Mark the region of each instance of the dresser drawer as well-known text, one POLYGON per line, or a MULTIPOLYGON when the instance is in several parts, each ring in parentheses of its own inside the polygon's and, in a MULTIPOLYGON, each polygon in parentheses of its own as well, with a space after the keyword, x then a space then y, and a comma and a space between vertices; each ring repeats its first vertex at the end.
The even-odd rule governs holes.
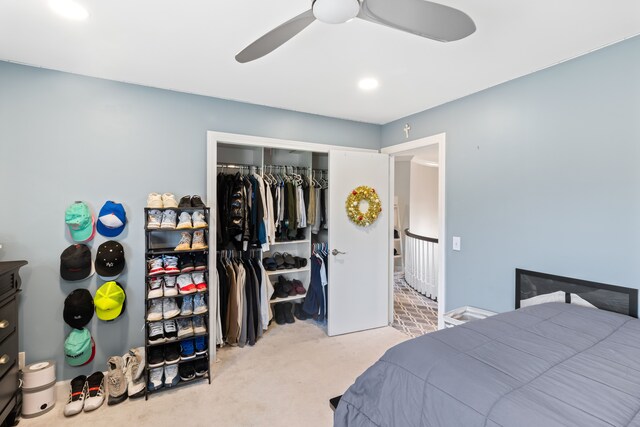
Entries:
POLYGON ((0 343, 0 378, 17 362, 18 350, 18 336, 17 332, 13 332, 10 336, 0 343))
POLYGON ((7 367, 9 368, 5 374, 0 380, 0 408, 3 408, 0 420, 0 423, 4 421, 6 416, 13 406, 15 406, 15 396, 18 389, 19 377, 19 373, 17 360, 14 359, 12 365, 7 367))
POLYGON ((16 330, 18 321, 17 308, 17 300, 15 296, 0 302, 0 343, 7 337, 16 330))

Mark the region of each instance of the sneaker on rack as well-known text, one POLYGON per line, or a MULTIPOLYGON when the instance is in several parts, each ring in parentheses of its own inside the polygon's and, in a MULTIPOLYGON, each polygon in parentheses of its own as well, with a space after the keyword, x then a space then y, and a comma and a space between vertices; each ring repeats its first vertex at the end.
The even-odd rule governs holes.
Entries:
POLYGON ((177 342, 172 344, 165 345, 164 356, 165 364, 174 364, 180 361, 180 346, 177 342))
POLYGON ((198 271, 206 270, 207 266, 207 260, 205 254, 201 253, 196 253, 194 256, 194 262, 195 270, 198 271))
POLYGON ((108 360, 107 364, 108 366, 108 406, 115 405, 124 401, 127 397, 127 387, 128 385, 124 373, 124 362, 121 356, 111 356, 108 360))
POLYGON ((191 247, 194 250, 207 249, 208 247, 207 243, 206 245, 204 230, 198 230, 193 233, 193 239, 191 247))
POLYGON ((190 208, 191 206, 191 196, 189 195, 184 195, 180 200, 178 206, 180 208, 190 208))
MULTIPOLYGON (((124 364, 124 373, 127 384, 127 393, 129 398, 140 397, 144 392, 145 385, 144 382, 144 377, 141 378, 140 366, 140 362, 134 353, 131 350, 122 357, 124 364)), ((141 370, 144 371, 144 365, 141 370)))
POLYGON ((176 277, 174 276, 165 276, 164 279, 163 289, 163 293, 165 297, 174 296, 178 295, 178 290, 176 284, 176 277))
POLYGON ((200 272, 195 272, 193 273, 192 274, 192 278, 194 285, 195 283, 196 291, 199 292, 203 292, 207 290, 207 284, 204 277, 204 273, 200 272))
POLYGON ((163 207, 166 208, 177 208, 178 204, 175 198, 175 195, 171 193, 166 193, 162 194, 162 199, 163 207))
POLYGON ((179 315, 180 314, 180 310, 175 299, 176 298, 167 298, 162 301, 162 315, 164 319, 170 319, 179 315))
POLYGON ((193 330, 195 334, 199 334, 208 332, 205 325, 204 316, 196 316, 194 317, 193 318, 193 330))
POLYGON ((191 319, 177 319, 177 323, 178 329, 177 335, 178 339, 182 339, 186 337, 192 336, 194 333, 194 328, 191 319))
POLYGON ((156 347, 150 347, 148 354, 148 365, 150 368, 154 368, 163 366, 165 362, 164 357, 164 351, 163 346, 158 346, 156 347))
POLYGON ((184 295, 191 294, 196 292, 196 286, 193 281, 191 274, 181 274, 177 279, 177 283, 180 294, 184 295))
POLYGON ((84 406, 84 412, 90 412, 102 406, 105 398, 105 381, 104 374, 99 371, 90 375, 87 379, 87 394, 84 406))
POLYGON ((151 193, 148 195, 147 202, 147 208, 162 208, 164 207, 161 195, 157 193, 151 193))
POLYGON ((153 257, 147 260, 148 274, 151 276, 159 275, 161 274, 165 274, 165 271, 163 262, 163 258, 160 256, 158 257, 153 257))
POLYGON ((83 409, 88 387, 87 382, 87 377, 83 375, 80 375, 71 380, 70 385, 70 389, 68 401, 64 408, 64 415, 68 417, 80 413, 83 409))
POLYGON ((194 264, 193 257, 189 254, 179 254, 178 257, 178 264, 181 273, 189 273, 193 271, 195 267, 194 264))
POLYGON ((168 365, 164 367, 164 387, 171 387, 175 386, 179 383, 180 379, 178 373, 178 366, 174 364, 172 365, 168 365))
POLYGON ((187 295, 182 298, 181 310, 180 315, 183 316, 189 316, 193 314, 193 296, 191 295, 187 295))
POLYGON ((162 278, 154 277, 148 279, 148 299, 158 298, 163 296, 163 289, 164 279, 162 278))
POLYGON ((160 228, 163 229, 176 229, 176 225, 177 217, 176 211, 172 210, 164 210, 162 215, 162 219, 160 228))
POLYGON ((177 338, 177 327, 176 320, 172 319, 170 320, 166 320, 163 322, 164 330, 164 336, 166 341, 175 341, 177 338))
POLYGON ((200 293, 198 293, 194 295, 194 300, 193 302, 194 306, 193 310, 193 314, 202 314, 207 312, 208 310, 207 306, 205 301, 204 294, 200 293))
POLYGON ((195 358, 196 356, 195 349, 194 340, 190 339, 191 340, 185 340, 180 342, 181 353, 180 357, 181 361, 190 360, 195 358))
POLYGON ((196 195, 193 195, 191 198, 190 203, 191 201, 191 207, 199 208, 203 208, 206 206, 205 205, 200 196, 196 195))
POLYGON ((148 340, 149 344, 157 344, 162 343, 166 341, 163 330, 163 324, 159 321, 149 323, 148 340))
POLYGON ((153 299, 149 301, 149 307, 147 311, 147 321, 157 321, 162 320, 163 316, 163 302, 158 299, 153 299))
POLYGON ((194 379, 196 375, 194 363, 192 362, 188 362, 190 363, 185 363, 180 365, 179 368, 179 375, 181 380, 184 381, 189 381, 194 379))
POLYGON ((163 387, 163 376, 164 370, 161 366, 150 370, 149 374, 148 391, 155 391, 163 387))
POLYGON ((178 244, 175 248, 176 251, 186 251, 191 250, 191 234, 188 232, 182 232, 181 234, 181 238, 178 244))
POLYGON ((166 273, 169 274, 179 273, 181 271, 178 267, 178 256, 166 255, 164 257, 163 255, 164 268, 166 273))
POLYGON ((162 213, 160 210, 154 209, 148 211, 147 228, 148 229, 159 229, 161 226, 162 217, 162 213))
POLYGON ((206 358, 202 358, 204 359, 199 359, 194 362, 195 368, 195 373, 197 377, 201 377, 207 374, 208 370, 208 364, 206 358))
POLYGON ((206 228, 208 225, 206 221, 204 211, 196 210, 198 211, 193 212, 192 217, 193 228, 206 228))
POLYGON ((191 215, 187 212, 182 212, 179 216, 178 222, 177 229, 189 229, 193 228, 191 215))
POLYGON ((204 336, 199 336, 194 339, 195 345, 195 353, 198 357, 207 353, 207 345, 206 340, 204 336))

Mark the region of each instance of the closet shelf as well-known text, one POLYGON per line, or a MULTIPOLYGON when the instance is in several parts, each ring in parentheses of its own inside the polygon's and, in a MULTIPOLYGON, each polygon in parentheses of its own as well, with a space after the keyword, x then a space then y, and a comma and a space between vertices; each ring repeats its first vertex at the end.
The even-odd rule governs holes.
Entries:
POLYGON ((312 241, 308 240, 294 240, 290 241, 278 241, 274 243, 270 244, 270 246, 286 245, 293 244, 301 244, 305 243, 308 244, 312 241))
POLYGON ((205 375, 201 377, 197 377, 189 381, 184 381, 180 380, 177 385, 170 387, 163 387, 157 390, 151 391, 152 390, 147 391, 148 395, 154 394, 159 392, 166 391, 182 387, 187 386, 200 382, 201 380, 205 380, 209 379, 210 371, 210 367, 209 370, 205 375))
POLYGON ((301 295, 290 296, 283 298, 277 298, 269 301, 271 305, 272 304, 290 301, 299 300, 304 299, 307 295, 306 293, 301 295))
POLYGON ((277 275, 288 274, 302 272, 310 271, 310 267, 306 266, 299 269, 285 269, 281 270, 269 271, 267 269, 267 274, 268 276, 277 275))
POLYGON ((190 250, 181 250, 177 251, 168 246, 164 248, 149 248, 146 253, 148 255, 180 254, 189 253, 202 253, 210 251, 208 248, 204 249, 190 250))
POLYGON ((181 338, 179 338, 175 340, 158 343, 149 343, 147 340, 147 346, 150 347, 154 347, 175 343, 179 343, 187 340, 197 338, 195 337, 205 336, 205 337, 209 335, 208 332, 204 332, 206 333, 200 333, 193 335, 188 336, 181 338))

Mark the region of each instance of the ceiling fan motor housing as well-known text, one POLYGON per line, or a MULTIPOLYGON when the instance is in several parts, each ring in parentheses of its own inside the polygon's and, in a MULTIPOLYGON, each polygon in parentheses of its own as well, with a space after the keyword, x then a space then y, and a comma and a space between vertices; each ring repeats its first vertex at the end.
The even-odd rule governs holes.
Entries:
POLYGON ((316 19, 322 22, 332 24, 337 24, 344 23, 356 17, 360 10, 360 0, 314 0, 312 4, 313 13, 316 19))

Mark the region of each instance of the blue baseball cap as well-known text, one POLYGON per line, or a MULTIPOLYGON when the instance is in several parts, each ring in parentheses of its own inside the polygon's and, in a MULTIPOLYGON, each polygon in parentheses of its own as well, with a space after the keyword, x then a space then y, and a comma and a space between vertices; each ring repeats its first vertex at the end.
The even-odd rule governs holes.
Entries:
POLYGON ((100 210, 96 228, 100 234, 106 237, 114 237, 119 235, 124 229, 126 225, 126 213, 122 204, 111 201, 107 201, 100 210))

